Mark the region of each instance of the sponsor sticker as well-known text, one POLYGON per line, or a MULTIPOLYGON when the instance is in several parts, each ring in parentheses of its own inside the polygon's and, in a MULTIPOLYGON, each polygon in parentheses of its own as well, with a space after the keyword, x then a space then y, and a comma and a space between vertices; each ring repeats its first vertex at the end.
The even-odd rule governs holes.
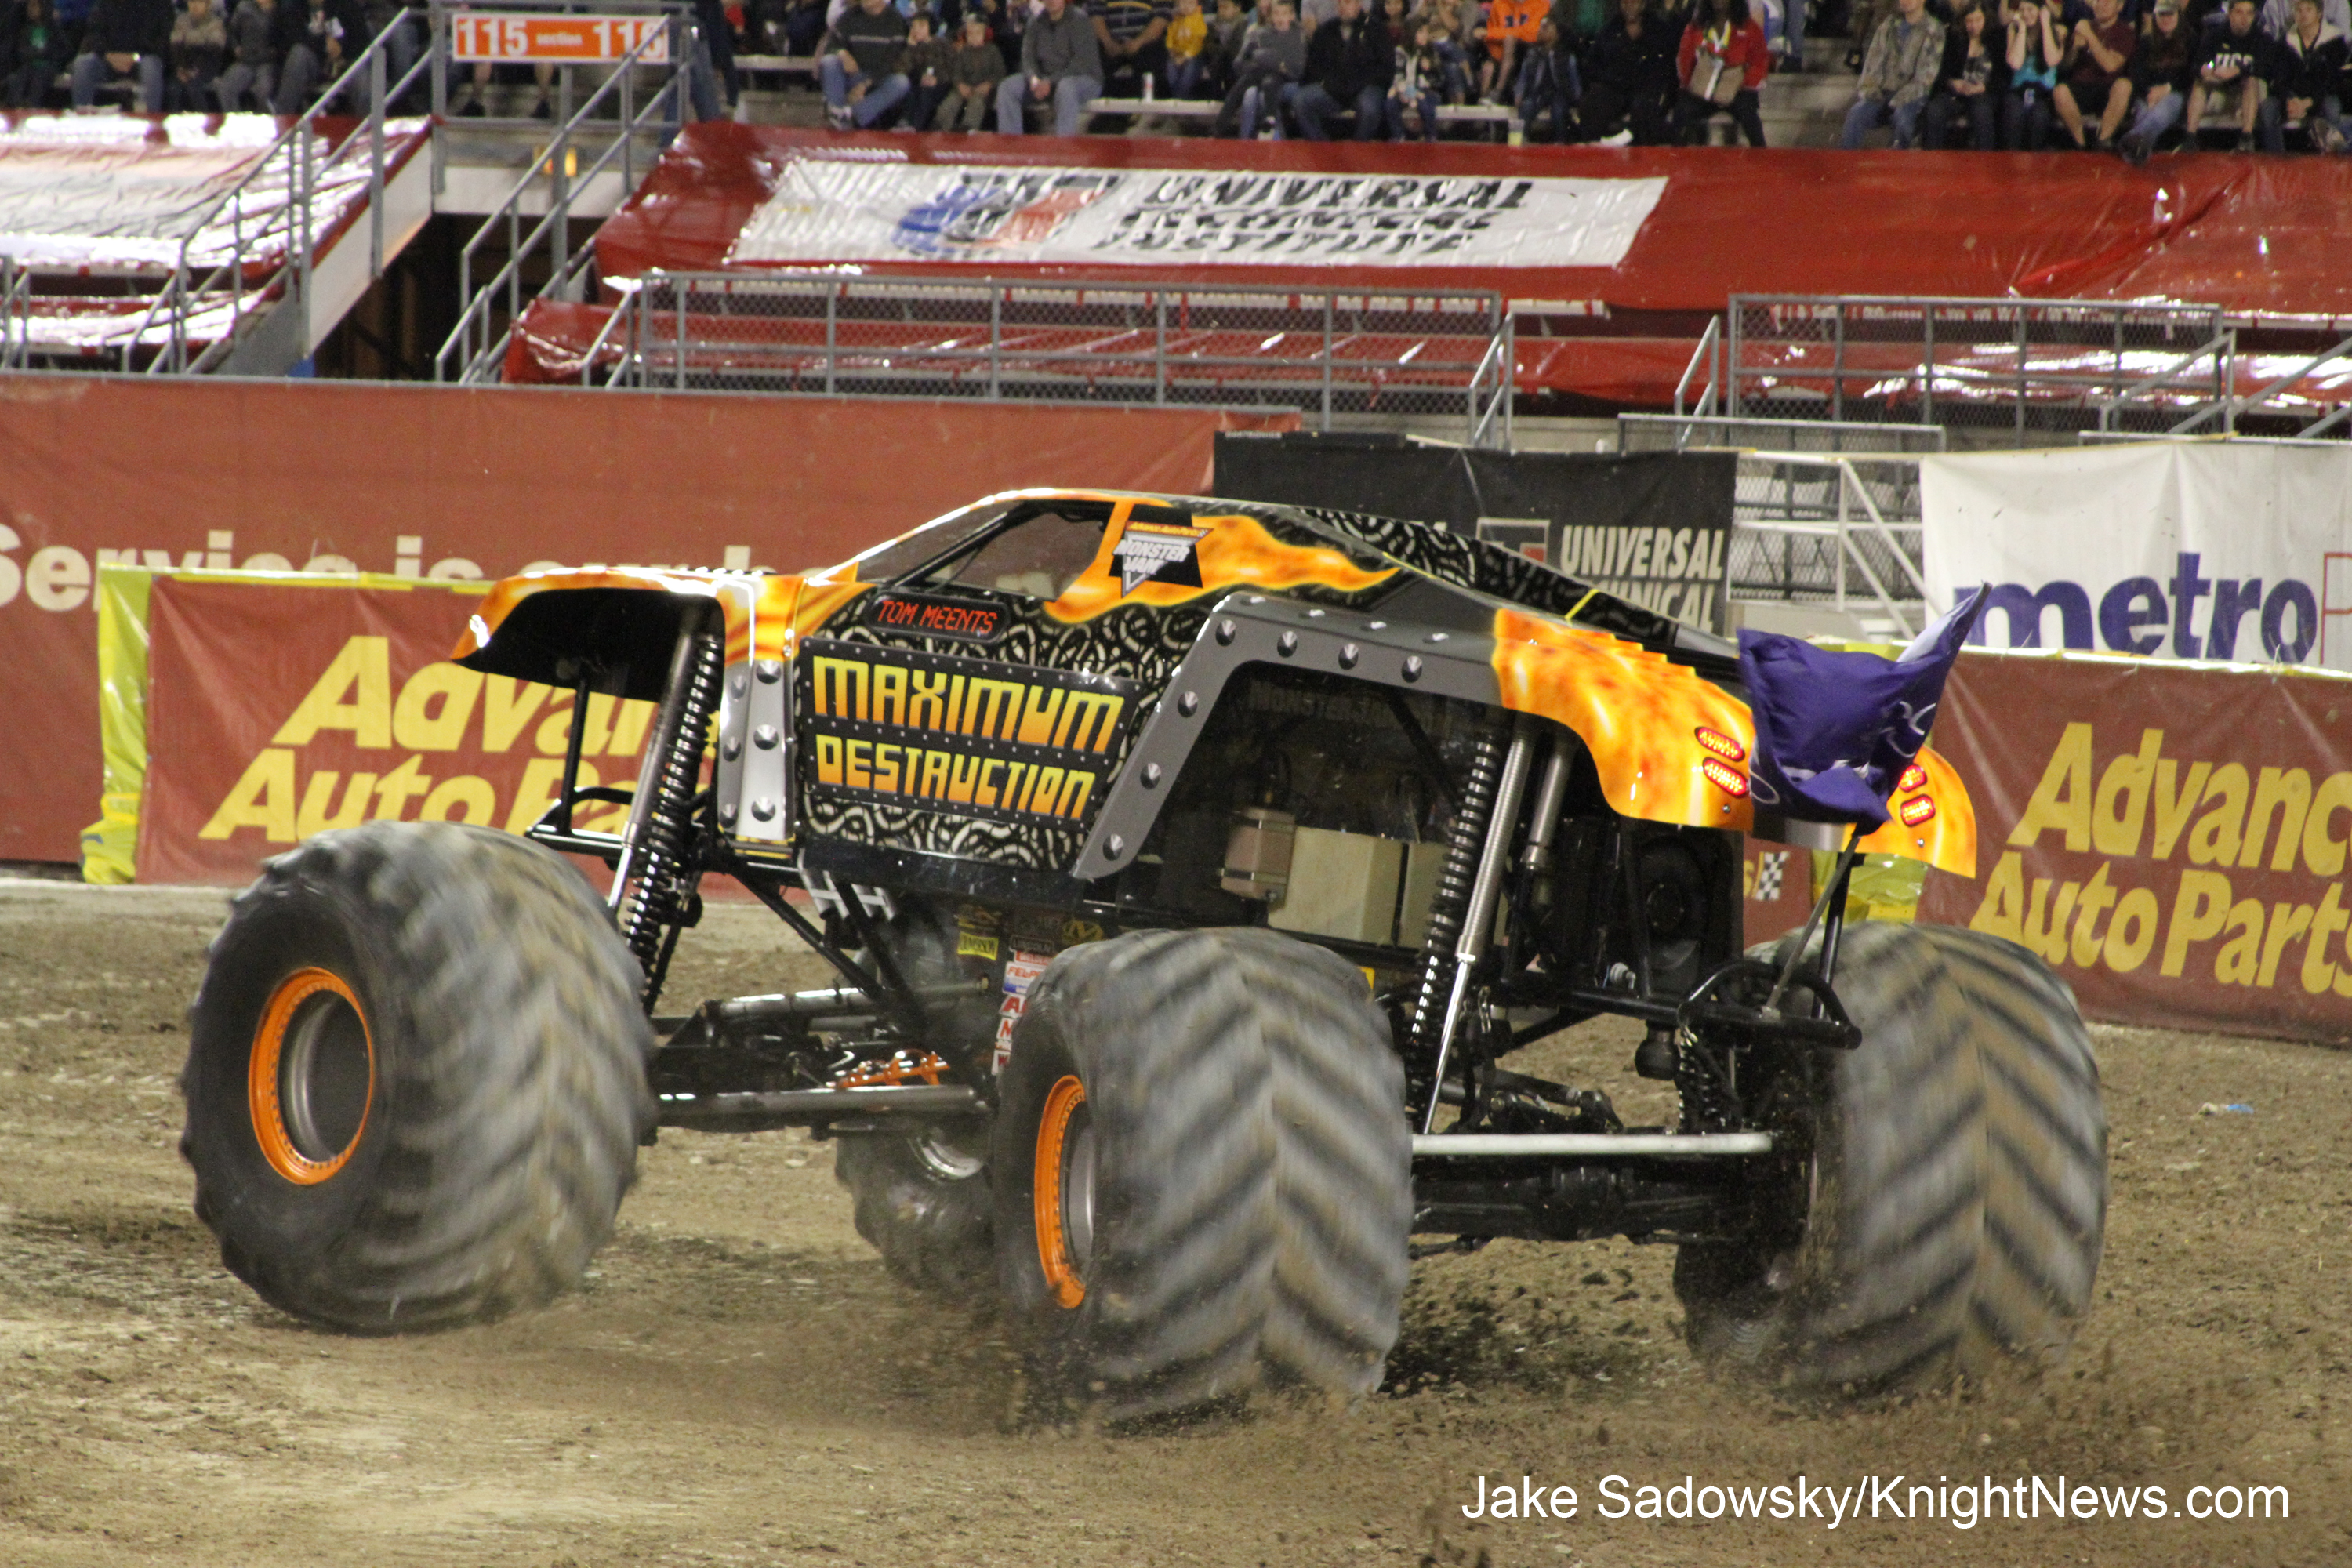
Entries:
POLYGON ((1009 1063, 1013 1030, 1024 1012, 1027 992, 1051 962, 1051 953, 1016 950, 1007 962, 1003 984, 1003 994, 993 1054, 993 1068, 1000 1076, 1009 1063))
POLYGON ((1122 595, 1129 595, 1146 582, 1192 587, 1203 586, 1197 553, 1198 543, 1209 531, 1190 526, 1189 521, 1163 522, 1130 519, 1113 552, 1120 575, 1122 595))

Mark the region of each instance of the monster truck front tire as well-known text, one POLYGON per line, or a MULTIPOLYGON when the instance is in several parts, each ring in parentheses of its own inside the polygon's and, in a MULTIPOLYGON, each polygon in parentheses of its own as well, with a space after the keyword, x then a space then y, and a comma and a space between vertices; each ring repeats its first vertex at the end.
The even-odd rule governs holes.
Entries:
POLYGON ((1788 1062, 1766 1091, 1767 1115, 1793 1144, 1776 1185, 1783 1203, 1746 1242, 1685 1245, 1674 1276, 1693 1347, 1704 1357, 1807 1393, 1890 1391, 2046 1365, 2063 1354, 2089 1303, 2102 1248, 2106 1190, 2105 1124, 2095 1063, 2072 994, 2041 960, 2017 945, 1976 932, 1938 926, 1869 923, 1847 930, 1834 988, 1864 1036, 1859 1047, 1788 1062))
POLYGON ((853 1194, 855 1226, 898 1278, 910 1286, 954 1300, 983 1297, 993 1281, 994 1258, 991 1237, 992 1209, 985 1135, 947 1124, 913 1133, 840 1134, 835 1144, 835 1174, 853 1194))
POLYGON ((1003 1084, 992 1154, 998 1273, 1013 1330, 1046 1393, 1121 1420, 1192 1408, 1270 1384, 1302 1384, 1353 1397, 1374 1388, 1397 1335, 1411 1217, 1410 1151, 1402 1070, 1360 972, 1331 952, 1262 930, 1139 932, 1066 951, 1032 987, 1003 1084))
POLYGON ((183 1152, 196 1173, 196 1213, 217 1234, 226 1265, 275 1306, 319 1324, 362 1333, 442 1328, 541 1304, 574 1282, 611 1229, 653 1109, 645 1077, 653 1039, 638 1002, 639 969, 584 880, 553 854, 516 837, 457 825, 377 823, 319 836, 269 863, 216 937, 192 1016, 183 1152))

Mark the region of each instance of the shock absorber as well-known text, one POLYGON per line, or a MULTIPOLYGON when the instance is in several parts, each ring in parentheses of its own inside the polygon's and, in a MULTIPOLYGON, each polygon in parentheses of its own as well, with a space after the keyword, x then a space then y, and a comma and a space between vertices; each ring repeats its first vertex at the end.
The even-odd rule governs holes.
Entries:
POLYGON ((1414 1001, 1410 1061, 1428 1065, 1427 1102, 1420 1130, 1431 1131, 1442 1096, 1446 1066, 1460 1023, 1470 978, 1491 932, 1508 849, 1533 752, 1532 727, 1519 721, 1506 754, 1502 740, 1511 721, 1501 719, 1475 742, 1470 771, 1448 831, 1448 851, 1435 894, 1414 1001))
POLYGON ((662 707, 646 748, 609 897, 624 937, 646 975, 642 999, 649 1011, 657 998, 692 879, 688 857, 705 744, 719 699, 724 647, 723 626, 711 605, 691 605, 681 624, 662 707))

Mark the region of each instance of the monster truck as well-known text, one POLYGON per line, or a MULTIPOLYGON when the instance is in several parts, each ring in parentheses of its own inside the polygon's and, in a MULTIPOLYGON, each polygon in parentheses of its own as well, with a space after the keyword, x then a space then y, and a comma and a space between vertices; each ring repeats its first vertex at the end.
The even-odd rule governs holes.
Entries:
MULTIPOLYGON (((564 787, 526 838, 449 824, 377 824, 321 835, 270 863, 220 932, 193 1015, 185 1147, 227 1266, 276 1305, 327 1326, 376 1332, 460 1323, 545 1301, 585 1268, 656 1129, 810 1129, 835 1141, 860 1231, 911 1285, 994 1304, 1045 1387, 1125 1416, 1199 1405, 1283 1384, 1360 1394, 1379 1383, 1415 1247, 1621 1236, 1678 1247, 1675 1280, 1698 1353, 1801 1390, 1892 1390, 2058 1356, 2090 1300, 2105 1212, 2105 1124, 2094 1060, 2069 991, 2024 949, 1962 930, 1842 922, 1834 891, 1812 942, 1741 952, 1742 834, 1832 847, 1843 831, 1764 809, 1736 649, 1510 552, 1429 525, 1315 509, 1105 492, 996 495, 816 574, 593 568, 511 578, 485 596, 454 657, 473 668, 576 690, 564 787), (663 1008, 664 978, 709 875, 736 879, 836 972, 834 985, 663 1008), (1631 1071, 1676 1086, 1675 1125, 1627 1127, 1604 1090, 1512 1071, 1513 1049, 1601 1014, 1644 1026, 1631 1071), (581 729, 595 692, 658 704, 634 790, 577 785, 581 729), (603 859, 613 878, 601 900, 558 852, 603 859)), ((1959 780, 1930 749, 1905 772, 1870 848, 1973 871, 1974 816, 1959 780)))

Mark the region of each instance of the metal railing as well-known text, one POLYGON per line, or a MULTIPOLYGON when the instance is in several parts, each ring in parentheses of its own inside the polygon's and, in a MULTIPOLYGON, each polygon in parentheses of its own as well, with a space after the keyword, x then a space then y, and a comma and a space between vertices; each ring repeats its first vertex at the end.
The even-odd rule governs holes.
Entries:
POLYGON ((1687 415, 1701 420, 1714 416, 1724 388, 1724 347, 1722 317, 1711 317, 1674 393, 1674 415, 1678 417, 1687 415), (1704 371, 1706 378, 1700 394, 1693 405, 1686 408, 1685 401, 1691 383, 1704 371))
POLYGON ((436 380, 472 383, 498 380, 516 323, 530 301, 580 299, 593 264, 593 247, 572 248, 570 232, 573 195, 608 170, 617 173, 623 198, 634 191, 644 168, 635 152, 636 136, 651 131, 665 147, 684 118, 688 80, 685 66, 697 46, 693 20, 679 17, 668 76, 640 108, 635 106, 636 71, 663 37, 648 33, 619 61, 609 77, 572 113, 465 246, 459 258, 461 317, 436 353, 436 380), (504 237, 505 262, 478 291, 474 285, 478 258, 493 238, 504 237), (548 281, 534 290, 524 283, 525 269, 544 251, 548 281), (525 205, 543 189, 547 212, 525 235, 525 205), (583 139, 609 133, 610 139, 583 169, 579 163, 583 139), (608 100, 616 110, 617 132, 602 111, 608 100))
POLYGON ((1720 448, 1871 454, 1940 452, 1948 448, 1948 433, 1943 426, 1820 420, 1740 418, 1704 416, 1695 412, 1687 415, 1621 414, 1617 417, 1619 452, 1720 448))
POLYGON ((2160 430, 2230 400, 2235 350, 2218 305, 2177 305, 2065 300, 1734 295, 1727 303, 1722 379, 1731 416, 1904 422, 1922 425, 2008 426, 2020 440, 2030 430, 2160 430))
POLYGON ((383 263, 383 199, 386 171, 385 103, 415 85, 428 64, 422 57, 388 84, 387 67, 397 30, 388 25, 316 100, 278 136, 242 179, 199 211, 182 240, 171 276, 121 345, 121 368, 129 372, 161 317, 165 323, 165 342, 145 367, 151 373, 203 373, 225 363, 249 326, 247 301, 279 297, 279 308, 299 310, 302 350, 308 352, 312 270, 319 236, 314 209, 322 149, 315 125, 326 106, 364 84, 369 106, 361 130, 369 163, 370 278, 381 275, 383 263), (230 231, 232 254, 199 277, 190 259, 190 247, 226 215, 230 231), (191 321, 199 310, 216 310, 226 308, 226 326, 191 357, 191 321), (274 235, 283 240, 283 257, 268 277, 248 282, 250 253, 274 235), (289 199, 281 206, 251 200, 253 191, 282 163, 289 199), (259 216, 248 219, 247 205, 259 206, 259 216))
MULTIPOLYGON (((2249 394, 2202 407, 2165 432, 2175 436, 2199 434, 2218 416, 2224 434, 2233 433, 2240 417, 2270 414, 2284 394, 2322 368, 2340 361, 2352 361, 2352 337, 2346 337, 2249 394)), ((2293 432, 2293 439, 2321 438, 2352 417, 2352 400, 2293 432)))
POLYGON ((1925 625, 1924 527, 1917 511, 1916 459, 1868 459, 1817 453, 1758 451, 1740 454, 1740 498, 1727 565, 1729 595, 1736 599, 1817 604, 1849 614, 1858 605, 1907 637, 1925 625), (1888 468, 1909 467, 1908 487, 1897 485, 1890 498, 1888 468), (1777 490, 1777 512, 1769 498, 1777 490))
POLYGON ((1115 285, 844 276, 824 270, 774 273, 654 274, 625 293, 580 371, 586 382, 609 360, 606 386, 1119 405, 1276 408, 1300 411, 1324 431, 1356 415, 1458 417, 1472 445, 1507 446, 1516 347, 1507 302, 1491 291, 1292 289, 1141 281, 1115 285))
POLYGON ((30 276, 18 268, 12 256, 0 255, 0 372, 25 369, 29 360, 30 318, 30 276))

